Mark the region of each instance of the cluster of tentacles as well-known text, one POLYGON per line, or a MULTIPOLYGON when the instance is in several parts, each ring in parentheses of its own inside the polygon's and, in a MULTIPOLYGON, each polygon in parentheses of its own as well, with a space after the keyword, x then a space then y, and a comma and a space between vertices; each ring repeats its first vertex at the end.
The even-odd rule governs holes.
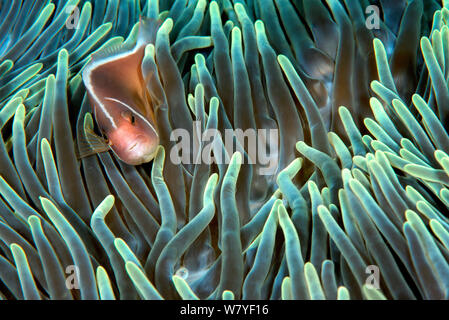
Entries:
POLYGON ((140 0, 50 1, 17 0, 0 3, 0 297, 7 299, 449 299, 449 8, 449 3, 425 0, 291 0, 140 0), (78 159, 79 148, 85 141, 85 130, 96 128, 80 73, 92 53, 118 44, 136 42, 139 14, 162 20, 155 44, 147 46, 142 64, 143 75, 152 74, 147 90, 157 103, 156 116, 162 145, 152 163, 136 167, 123 164, 110 151, 78 159), (169 156, 176 143, 169 138, 174 129, 184 128, 194 137, 192 123, 199 120, 203 129, 276 129, 279 133, 279 149, 272 152, 278 167, 272 175, 260 175, 261 165, 247 163, 247 146, 237 144, 240 151, 229 155, 221 142, 212 146, 199 142, 199 151, 224 152, 229 164, 206 164, 174 165, 169 156), (379 28, 370 30, 366 23, 366 8, 372 4, 380 8, 379 28), (378 270, 381 279, 377 289, 369 280, 371 270, 378 270))

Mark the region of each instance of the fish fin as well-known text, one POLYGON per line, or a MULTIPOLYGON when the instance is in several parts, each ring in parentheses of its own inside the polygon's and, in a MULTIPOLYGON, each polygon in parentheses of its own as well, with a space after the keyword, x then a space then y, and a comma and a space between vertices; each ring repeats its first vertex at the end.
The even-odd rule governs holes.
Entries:
POLYGON ((100 145, 98 146, 94 146, 90 143, 86 143, 78 142, 77 144, 76 142, 77 149, 75 152, 76 156, 78 160, 100 153, 109 151, 110 150, 109 146, 100 145))
POLYGON ((110 45, 100 49, 92 54, 92 58, 91 62, 96 63, 99 61, 108 60, 112 57, 114 57, 123 53, 124 54, 129 52, 132 48, 128 46, 123 42, 122 43, 118 43, 110 45))
POLYGON ((86 157, 110 150, 110 147, 106 140, 98 135, 93 131, 93 121, 92 117, 90 113, 86 113, 84 121, 84 134, 81 134, 77 142, 76 155, 78 159, 86 157))
MULTIPOLYGON (((160 20, 140 16, 136 46, 138 47, 145 46, 150 43, 154 44, 156 40, 156 35, 158 30, 162 23, 160 20)), ((92 54, 92 60, 99 61, 110 58, 111 56, 114 57, 123 53, 129 53, 129 51, 133 50, 133 46, 127 45, 126 41, 120 43, 114 44, 100 49, 92 54)))

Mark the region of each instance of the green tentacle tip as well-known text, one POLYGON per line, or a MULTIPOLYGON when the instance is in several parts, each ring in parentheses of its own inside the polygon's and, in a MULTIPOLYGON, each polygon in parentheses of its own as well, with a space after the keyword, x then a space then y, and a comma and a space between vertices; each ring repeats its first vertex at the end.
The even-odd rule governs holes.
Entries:
POLYGON ((125 268, 128 274, 135 286, 142 298, 146 300, 161 300, 163 299, 152 283, 148 279, 145 275, 143 271, 134 263, 130 261, 125 263, 125 268))
POLYGON ((96 271, 96 276, 98 287, 100 298, 102 300, 115 300, 115 295, 108 275, 106 270, 101 266, 99 266, 96 271))
POLYGON ((169 34, 171 31, 173 27, 173 20, 171 18, 167 18, 163 23, 161 27, 160 28, 161 32, 164 32, 165 34, 169 34))
POLYGON ((109 212, 112 208, 114 206, 115 198, 113 195, 108 195, 97 207, 93 213, 92 215, 92 219, 97 218, 104 219, 109 212))
POLYGON ((234 300, 235 298, 235 297, 233 292, 228 290, 224 290, 222 294, 222 300, 234 300))
POLYGON ((150 57, 148 58, 154 59, 155 55, 155 48, 154 44, 148 44, 145 48, 145 58, 150 57))
POLYGON ((192 290, 188 284, 183 278, 176 275, 175 274, 172 278, 176 289, 179 294, 183 300, 200 300, 197 296, 192 290))
POLYGON ((387 300, 386 298, 379 289, 366 285, 365 284, 362 288, 364 296, 369 300, 387 300))
POLYGON ((344 287, 342 286, 338 288, 337 295, 337 300, 350 300, 350 296, 349 291, 344 287))

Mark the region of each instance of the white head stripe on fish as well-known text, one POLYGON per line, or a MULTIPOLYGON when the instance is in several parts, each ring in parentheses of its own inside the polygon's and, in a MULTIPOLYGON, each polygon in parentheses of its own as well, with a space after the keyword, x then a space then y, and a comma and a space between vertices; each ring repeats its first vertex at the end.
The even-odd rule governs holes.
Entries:
MULTIPOLYGON (((134 111, 130 106, 123 102, 114 98, 109 97, 105 97, 104 99, 118 103, 127 108, 132 114, 136 115, 143 121, 151 127, 154 131, 158 136, 157 132, 150 122, 143 116, 139 113, 134 111)), ((110 120, 113 121, 112 117, 111 116, 110 120)))
POLYGON ((96 102, 98 107, 100 107, 106 116, 110 121, 113 128, 116 129, 117 127, 112 117, 100 100, 94 92, 95 92, 92 88, 91 75, 94 70, 99 67, 104 65, 106 63, 121 59, 127 56, 134 54, 139 50, 139 46, 135 45, 134 49, 125 51, 119 54, 112 55, 108 56, 103 55, 100 59, 95 59, 95 61, 91 61, 85 68, 82 73, 82 76, 86 86, 91 94, 91 96, 96 102))
POLYGON ((97 103, 97 107, 101 108, 102 111, 107 118, 109 120, 112 127, 112 128, 117 129, 117 126, 113 118, 110 114, 108 110, 104 106, 103 104, 98 101, 98 99, 94 99, 99 103, 97 103))

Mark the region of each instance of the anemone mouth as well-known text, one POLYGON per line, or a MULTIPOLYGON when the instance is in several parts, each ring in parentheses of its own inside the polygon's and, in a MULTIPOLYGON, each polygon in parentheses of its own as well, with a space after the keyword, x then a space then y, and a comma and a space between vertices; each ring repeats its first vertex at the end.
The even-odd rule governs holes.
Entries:
MULTIPOLYGON (((15 299, 447 299, 449 288, 449 95, 447 79, 449 75, 449 10, 445 1, 236 1, 233 7, 229 1, 163 1, 151 0, 120 2, 80 2, 79 26, 70 25, 71 4, 10 1, 0 6, 0 16, 8 22, 0 26, 0 279, 0 298, 15 299), (76 154, 94 132, 94 121, 82 76, 91 53, 106 57, 129 50, 137 42, 139 14, 162 21, 153 42, 146 46, 140 69, 152 101, 158 101, 154 113, 160 146, 127 165, 114 153, 104 152, 77 160, 76 154), (66 286, 66 269, 79 274, 78 288, 66 286), (177 163, 172 158, 181 139, 187 146, 177 163), (277 170, 265 176, 260 172, 272 158, 277 170), (233 131, 227 142, 226 130, 233 131), (210 135, 195 135, 209 130, 210 135)), ((142 146, 137 140, 126 152, 134 152, 142 146)))

